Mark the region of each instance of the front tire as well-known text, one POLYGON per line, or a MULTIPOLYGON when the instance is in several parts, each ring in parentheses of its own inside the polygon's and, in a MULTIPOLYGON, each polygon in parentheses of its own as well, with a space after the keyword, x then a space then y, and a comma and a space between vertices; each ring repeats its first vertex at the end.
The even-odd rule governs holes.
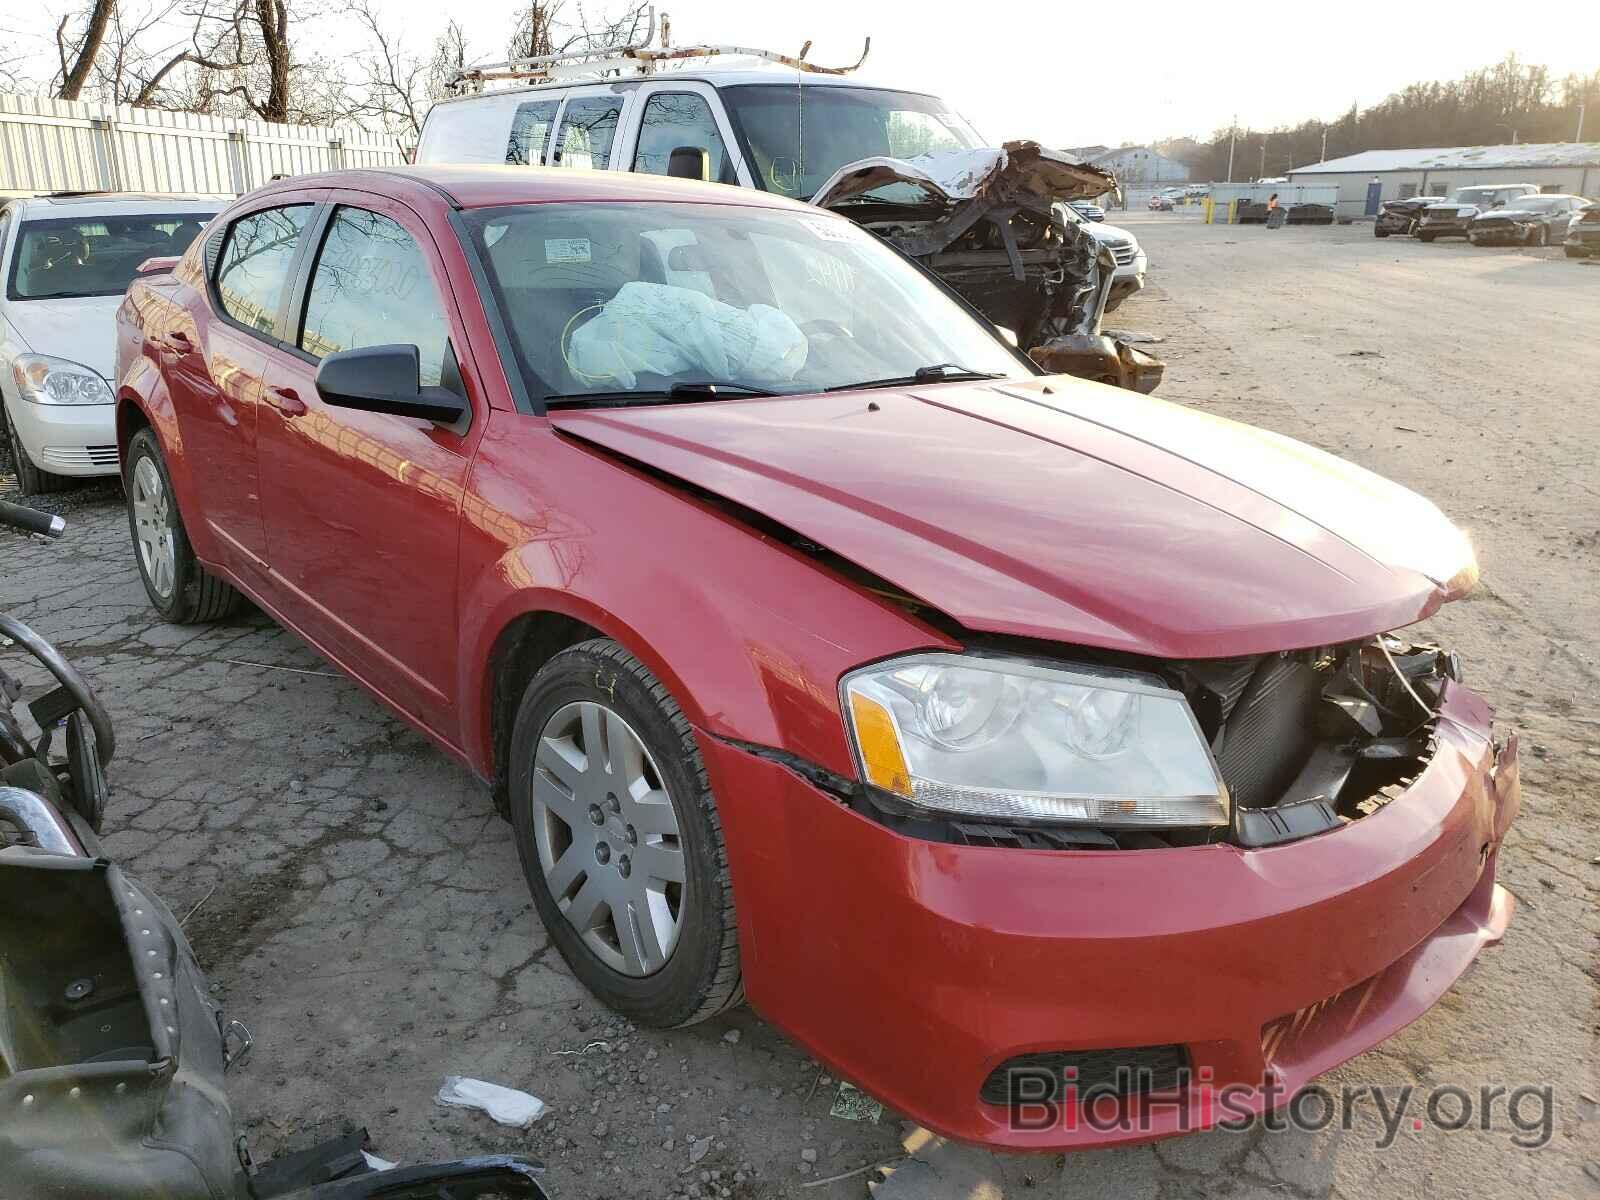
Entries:
POLYGON ((1434 241, 1436 234, 1429 232, 1419 232, 1417 236, 1419 240, 1425 243, 1430 243, 1434 241))
POLYGON ((233 587, 207 571, 194 554, 181 519, 163 455, 153 430, 140 429, 130 441, 123 480, 131 535, 139 574, 152 605, 167 622, 183 625, 205 623, 223 618, 237 610, 241 597, 233 587))
POLYGON ((535 906, 558 949, 579 980, 606 1004, 642 1025, 666 1029, 703 1021, 743 1001, 734 904, 719 816, 693 730, 677 704, 643 664, 610 639, 595 639, 562 651, 541 668, 524 693, 513 728, 510 768, 511 811, 519 855, 535 906))
POLYGON ((42 470, 32 462, 11 419, 9 412, 0 400, 0 414, 3 418, 4 428, 9 444, 21 495, 30 496, 62 491, 71 485, 72 479, 42 470))

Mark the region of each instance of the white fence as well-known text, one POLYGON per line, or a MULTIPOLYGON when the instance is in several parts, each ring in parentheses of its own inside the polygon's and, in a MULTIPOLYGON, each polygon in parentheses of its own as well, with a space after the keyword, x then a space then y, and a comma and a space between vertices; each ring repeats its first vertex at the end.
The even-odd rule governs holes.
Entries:
POLYGON ((0 94, 0 196, 84 190, 124 191, 231 198, 269 181, 272 177, 354 167, 393 165, 406 159, 396 138, 353 128, 301 126, 156 110, 0 94))

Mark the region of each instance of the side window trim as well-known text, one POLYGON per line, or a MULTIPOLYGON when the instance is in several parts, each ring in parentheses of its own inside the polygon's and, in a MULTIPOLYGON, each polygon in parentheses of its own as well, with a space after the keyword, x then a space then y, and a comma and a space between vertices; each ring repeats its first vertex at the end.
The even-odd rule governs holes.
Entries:
MULTIPOLYGON (((213 315, 224 323, 270 346, 281 346, 286 308, 294 290, 297 270, 308 240, 307 234, 319 222, 324 201, 313 197, 289 200, 276 196, 263 198, 263 203, 230 217, 212 236, 217 240, 218 252, 205 271, 205 291, 213 315), (313 210, 310 219, 301 231, 290 273, 290 284, 284 290, 271 334, 240 321, 227 311, 216 283, 228 242, 236 225, 253 216, 276 208, 308 207, 313 210)), ((210 258, 208 241, 206 258, 210 258)))
POLYGON ((280 315, 280 336, 278 348, 310 363, 316 359, 300 348, 299 344, 311 280, 322 246, 339 205, 337 201, 324 198, 310 224, 292 270, 292 282, 286 293, 284 310, 280 315))

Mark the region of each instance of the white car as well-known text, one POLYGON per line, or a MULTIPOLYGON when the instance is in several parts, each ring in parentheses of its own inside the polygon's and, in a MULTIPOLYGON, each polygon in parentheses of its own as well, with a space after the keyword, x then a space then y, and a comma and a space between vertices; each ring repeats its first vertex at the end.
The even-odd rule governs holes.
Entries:
POLYGON ((1106 308, 1108 312, 1116 309, 1127 297, 1144 288, 1149 259, 1134 235, 1126 229, 1098 221, 1089 221, 1073 205, 1060 205, 1061 215, 1081 227, 1097 241, 1111 250, 1117 264, 1106 308))
POLYGON ((10 200, 0 209, 0 411, 23 495, 60 489, 71 478, 119 473, 113 397, 109 381, 114 364, 115 313, 128 284, 146 259, 180 255, 221 207, 220 201, 96 193, 10 200))

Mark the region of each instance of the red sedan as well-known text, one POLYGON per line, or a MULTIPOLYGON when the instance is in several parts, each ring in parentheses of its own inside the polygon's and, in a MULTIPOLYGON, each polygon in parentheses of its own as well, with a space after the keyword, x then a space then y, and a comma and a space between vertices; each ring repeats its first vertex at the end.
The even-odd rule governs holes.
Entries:
POLYGON ((153 606, 176 623, 218 619, 245 594, 483 778, 511 825, 538 912, 578 978, 634 1021, 665 1027, 703 1020, 745 999, 847 1078, 940 1133, 981 1143, 1043 1149, 1159 1137, 1268 1107, 1425 1012, 1507 924, 1512 900, 1495 882, 1496 852, 1518 805, 1517 754, 1448 652, 1392 635, 1472 587, 1477 569, 1468 539, 1424 499, 1308 446, 1184 408, 1037 370, 937 281, 844 218, 759 192, 615 173, 438 167, 287 179, 237 201, 173 268, 135 283, 119 313, 118 428, 136 558, 153 606))

